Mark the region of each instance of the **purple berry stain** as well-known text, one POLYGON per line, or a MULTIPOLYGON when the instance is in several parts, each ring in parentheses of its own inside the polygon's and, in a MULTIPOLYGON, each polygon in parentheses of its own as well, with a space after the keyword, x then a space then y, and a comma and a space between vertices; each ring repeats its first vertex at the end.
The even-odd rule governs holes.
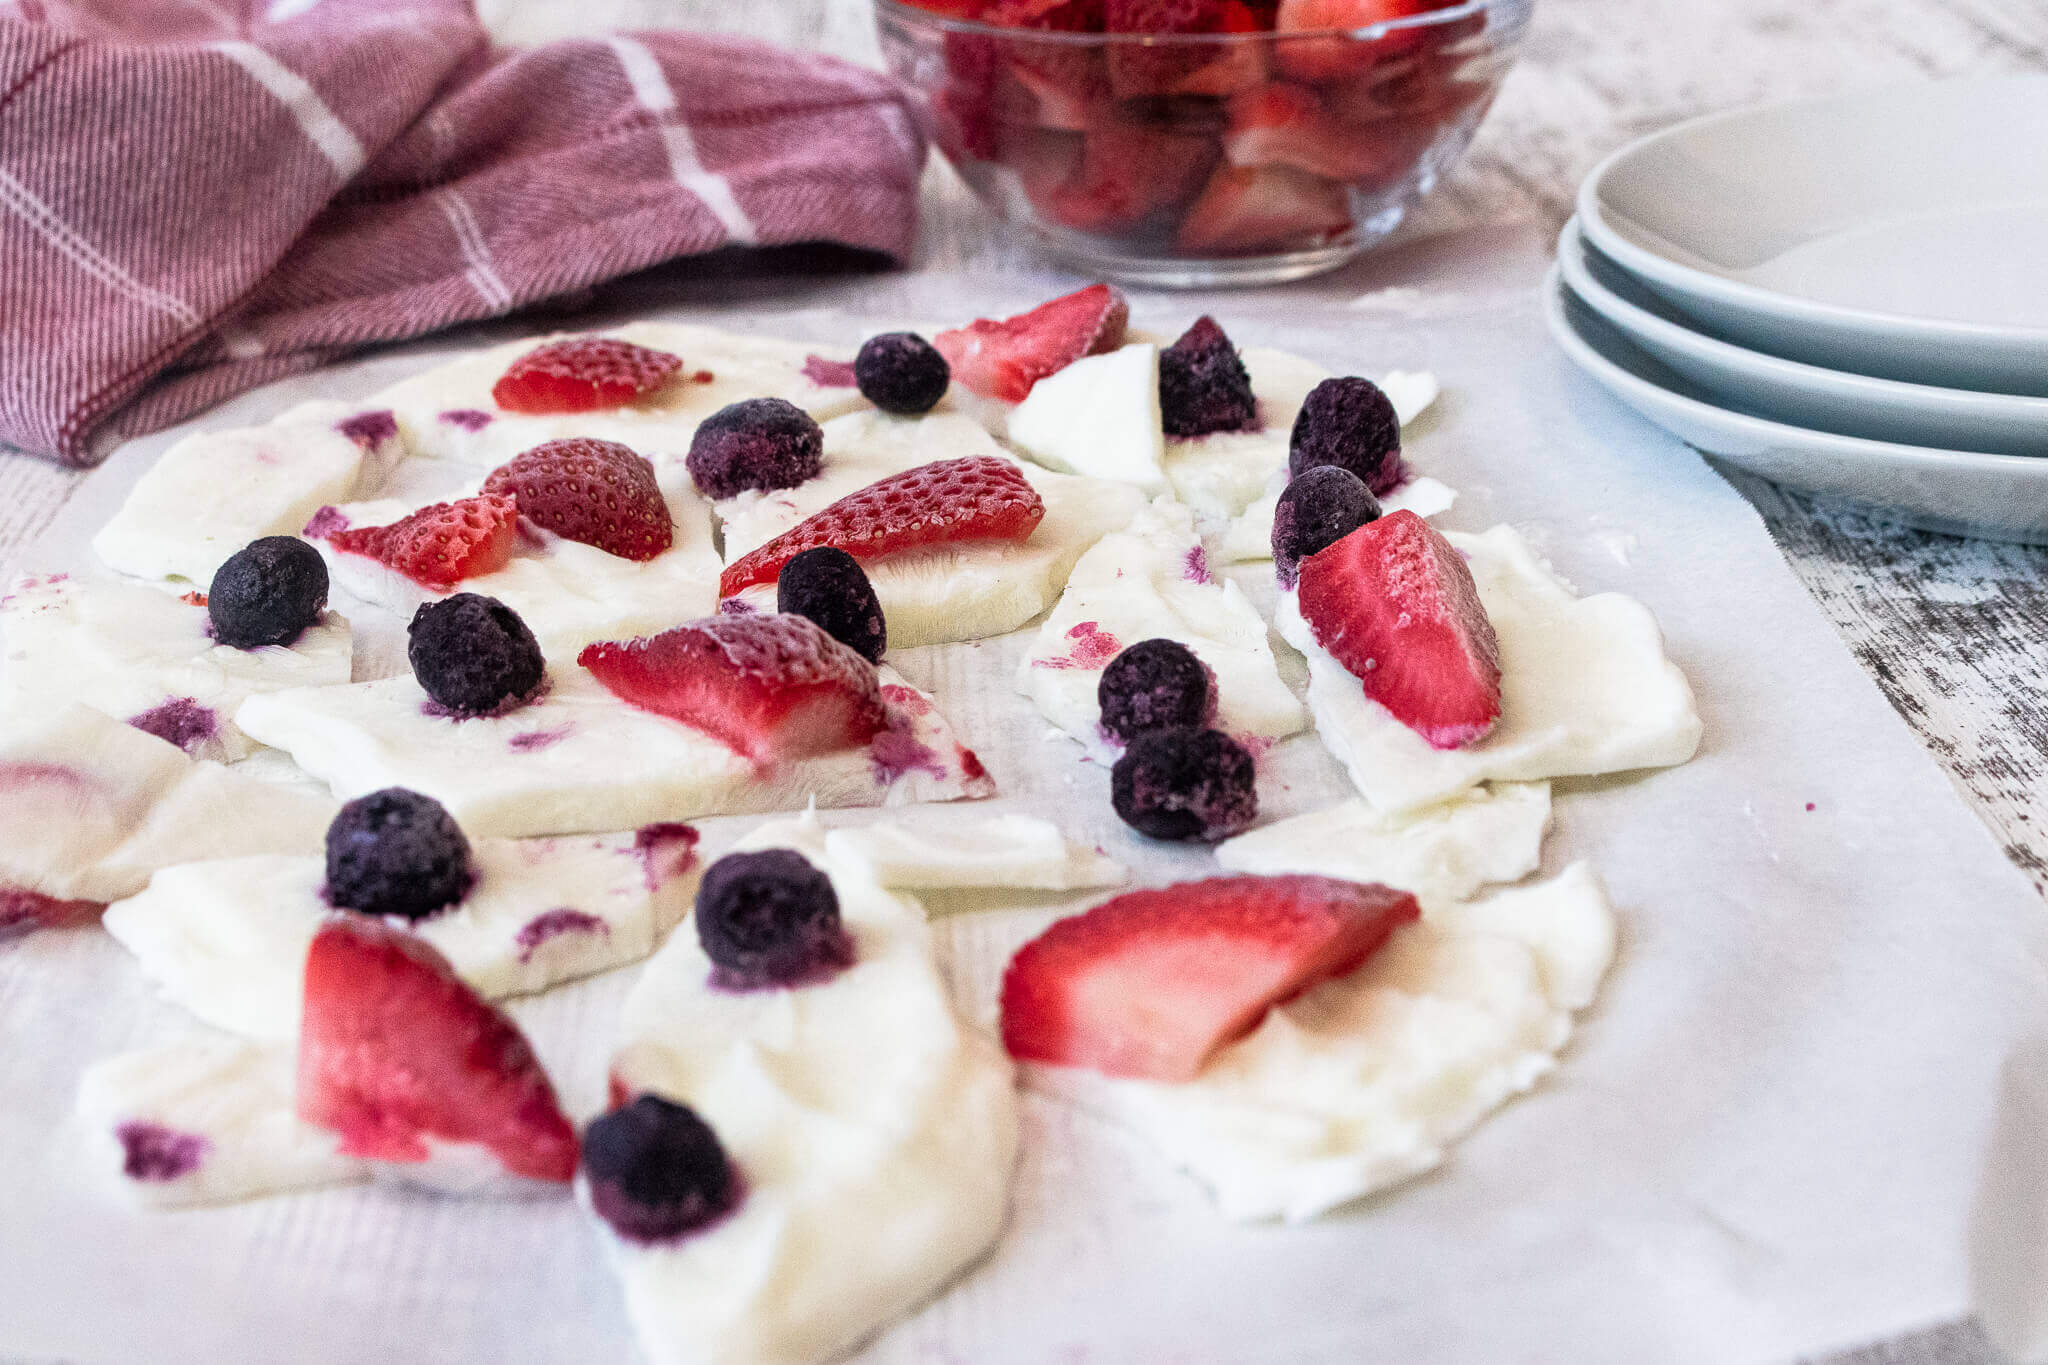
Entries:
POLYGON ((1073 669, 1095 670, 1104 667, 1122 651, 1123 646, 1114 635, 1100 629, 1096 622, 1086 620, 1068 630, 1066 638, 1074 642, 1069 655, 1034 660, 1032 666, 1056 670, 1073 669))
POLYGON ((438 414, 438 420, 445 424, 470 432, 479 431, 491 423, 494 419, 491 413, 475 409, 456 409, 444 411, 438 414))
POLYGON ((521 928, 514 939, 518 947, 518 960, 524 965, 544 943, 564 934, 597 934, 609 936, 610 926, 599 917, 570 907, 557 907, 536 917, 521 928))
POLYGON ((155 707, 128 719, 131 726, 168 742, 191 754, 218 734, 219 722, 216 713, 189 697, 172 697, 155 707))
POLYGON ((688 870, 695 860, 695 850, 700 838, 699 832, 691 825, 679 822, 658 822, 641 827, 635 834, 634 851, 642 861, 648 890, 652 891, 688 870))
POLYGON ((114 1132, 124 1150, 123 1172, 129 1178, 143 1182, 160 1183, 177 1180, 191 1173, 201 1165, 211 1145, 205 1136, 179 1132, 151 1122, 133 1120, 118 1124, 114 1132))
POLYGON ((756 614, 757 610, 751 603, 740 597, 727 597, 720 600, 717 611, 720 615, 735 616, 742 616, 756 614))
POLYGON ((575 730, 573 725, 565 724, 554 728, 528 732, 512 736, 507 742, 508 748, 517 753, 530 753, 546 749, 567 737, 575 730))
POLYGON ((833 361, 814 354, 807 356, 802 369, 804 376, 813 384, 819 387, 854 387, 857 383, 854 365, 850 362, 833 361))
POLYGON ((394 414, 387 409, 356 414, 338 424, 337 431, 366 448, 371 448, 397 437, 398 429, 394 414))
POLYGON ((875 780, 880 786, 892 785, 914 771, 922 771, 942 780, 947 774, 944 763, 936 752, 916 738, 909 728, 891 728, 878 734, 870 741, 869 754, 875 780))
POLYGON ((350 527, 349 518, 333 505, 326 505, 317 510, 303 528, 302 533, 307 539, 324 539, 350 527))
POLYGON ((1184 561, 1183 576, 1186 580, 1198 584, 1207 584, 1213 581, 1204 547, 1197 545, 1188 550, 1184 561))

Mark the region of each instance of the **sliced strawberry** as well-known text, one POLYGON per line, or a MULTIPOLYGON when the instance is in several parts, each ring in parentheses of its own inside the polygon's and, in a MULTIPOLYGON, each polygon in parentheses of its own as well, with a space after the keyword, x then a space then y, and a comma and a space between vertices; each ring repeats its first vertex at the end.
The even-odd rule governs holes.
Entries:
POLYGON ((511 496, 486 494, 427 506, 388 526, 338 529, 325 536, 336 549, 373 558, 429 589, 446 590, 464 580, 493 572, 509 562, 516 538, 517 505, 511 496))
MULTIPOLYGON (((1177 43, 1169 41, 1153 44, 1113 43, 1106 52, 1109 83, 1119 99, 1178 94, 1225 94, 1258 80, 1263 68, 1262 44, 1177 43)), ((1256 32, 1268 26, 1252 7, 1240 0, 1104 0, 1105 27, 1112 32, 1149 34, 1164 37, 1256 32)))
POLYGON ((1432 41, 1427 28, 1400 28, 1365 40, 1347 37, 1288 38, 1290 32, 1334 29, 1359 30, 1424 13, 1456 0, 1280 0, 1276 15, 1275 62, 1282 70, 1300 80, 1322 80, 1351 74, 1432 41))
POLYGON ((708 617, 650 637, 627 642, 596 643, 583 648, 577 660, 611 692, 633 706, 669 717, 720 741, 745 758, 762 765, 862 745, 888 726, 888 717, 874 666, 807 618, 789 613, 708 617))
POLYGON ((1088 1068, 1111 1075, 1180 1082, 1194 1078, 1216 1050, 1254 1030, 1271 1007, 1322 981, 1354 970, 1402 924, 1420 917, 1414 896, 1376 884, 1361 884, 1314 876, 1235 876, 1130 892, 1059 922, 1017 952, 1006 971, 1001 991, 1002 1039, 1018 1060, 1088 1068))
POLYGON ((1327 111, 1315 90, 1287 83, 1272 83, 1233 98, 1228 105, 1229 128, 1224 137, 1225 155, 1238 166, 1288 165, 1326 179, 1348 182, 1375 181, 1404 169, 1405 143, 1341 123, 1327 111))
POLYGON ((977 456, 937 462, 892 475, 840 499, 730 564, 721 575, 721 596, 729 596, 754 584, 776 581, 783 565, 800 552, 821 546, 835 546, 863 563, 926 546, 967 541, 1022 540, 1030 536, 1044 516, 1043 500, 1014 463, 994 456, 977 456))
POLYGON ((103 911, 105 903, 88 900, 64 900, 21 888, 0 886, 0 938, 39 928, 63 927, 89 922, 103 911))
POLYGON ((1180 250, 1195 255, 1225 255, 1278 250, 1324 243, 1351 227, 1349 203, 1342 185, 1287 166, 1244 168, 1225 165, 1216 171, 1182 222, 1175 243, 1180 250))
POLYGON ((1476 743, 1491 731, 1502 708, 1498 641, 1463 555, 1421 517, 1405 509, 1371 522, 1301 562, 1298 605, 1317 642, 1363 683, 1365 694, 1440 750, 1476 743))
POLYGON ((298 1067, 298 1113, 303 1120, 340 1134, 344 1153, 403 1165, 428 1161, 435 1143, 475 1144, 491 1151, 510 1174, 567 1184, 577 1167, 577 1139, 545 1073, 516 1024, 458 977, 446 959, 424 940, 378 921, 348 913, 325 921, 307 954, 298 1067))
POLYGON ((483 493, 512 496, 521 515, 550 532, 629 560, 646 561, 670 548, 673 542, 673 520, 649 462, 623 444, 586 437, 549 441, 527 451, 492 472, 482 486, 483 493))
POLYGON ((931 340, 949 362, 954 380, 984 397, 1012 402, 1022 401, 1036 382, 1087 355, 1107 352, 1121 346, 1128 322, 1128 305, 1121 292, 1106 284, 1096 284, 1048 302, 1022 314, 1003 320, 979 319, 961 328, 938 332, 931 340))
MULTIPOLYGON (((1109 84, 1098 45, 1022 36, 1000 42, 1004 73, 1026 94, 1026 106, 1015 110, 1011 122, 1019 126, 1034 126, 1078 131, 1088 127, 1091 109, 1109 94, 1109 84)), ((1061 34, 1101 31, 1103 0, 998 0, 983 16, 984 22, 1061 34)))
POLYGON ((663 386, 680 371, 683 361, 677 355, 610 338, 576 337, 543 345, 514 361, 493 387, 493 400, 503 409, 528 415, 583 412, 626 405, 663 386))
MULTIPOLYGON (((1124 123, 1104 122, 1085 134, 1080 161, 1069 177, 1031 197, 1035 207, 1051 219, 1081 232, 1126 232, 1158 213, 1169 213, 1184 206, 1199 191, 1219 158, 1214 137, 1173 133, 1124 123)), ((1028 195, 1033 186, 1024 180, 1028 195)))

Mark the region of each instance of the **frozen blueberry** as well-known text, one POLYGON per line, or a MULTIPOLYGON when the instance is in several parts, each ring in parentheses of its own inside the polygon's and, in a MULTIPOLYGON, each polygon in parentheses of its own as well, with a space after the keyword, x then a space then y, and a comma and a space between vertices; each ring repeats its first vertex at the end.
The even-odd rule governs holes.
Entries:
POLYGON ((424 918, 462 899, 471 884, 469 843, 452 817, 436 800, 396 786, 345 803, 325 833, 327 896, 332 905, 369 914, 424 918))
POLYGON ((886 648, 886 621, 873 586, 858 562, 846 550, 822 545, 796 554, 780 571, 777 587, 777 611, 806 616, 829 634, 873 662, 879 662, 886 648))
POLYGON ((1192 437, 1218 432, 1251 430, 1258 425, 1256 402, 1247 371, 1234 345, 1213 318, 1204 315, 1159 356, 1159 392, 1164 432, 1169 436, 1192 437))
POLYGON ((1222 731, 1187 728, 1139 733, 1112 769, 1112 804, 1119 818, 1140 833, 1160 840, 1220 840, 1249 828, 1257 813, 1253 758, 1248 751, 1222 731))
POLYGON ((1301 560, 1333 544, 1360 527, 1378 519, 1382 512, 1378 501, 1359 478, 1344 468, 1328 465, 1312 468, 1290 481, 1276 503, 1270 542, 1280 583, 1291 588, 1297 580, 1301 560))
POLYGON ((208 589, 207 606, 215 637, 223 644, 239 648, 289 644, 318 619, 328 600, 329 577, 326 565, 312 545, 289 535, 260 538, 228 558, 217 570, 208 589))
POLYGON ((408 657, 417 680, 433 700, 457 715, 471 716, 497 713, 532 696, 544 677, 544 658, 535 637, 517 613, 497 599, 473 593, 460 593, 419 607, 408 628, 408 657))
POLYGON ((587 1180, 592 1208, 623 1237, 644 1243, 671 1239, 715 1221, 738 1202, 742 1186, 716 1134, 692 1109, 647 1093, 595 1119, 585 1128, 580 1161, 587 1180))
POLYGON ((873 336, 861 346, 854 362, 854 372, 859 391, 879 408, 899 415, 916 415, 928 411, 944 397, 950 382, 950 367, 944 356, 923 337, 907 331, 873 336))
POLYGON ((700 943, 714 965, 712 983, 725 989, 743 990, 812 984, 853 963, 853 942, 841 925, 837 895, 825 874, 792 849, 729 854, 707 869, 698 887, 694 918, 700 943))
POLYGON ((822 465, 822 432, 816 421, 800 408, 781 398, 756 398, 731 404, 712 414, 697 427, 685 464, 698 489, 710 499, 725 499, 748 489, 767 490, 796 486, 817 475, 822 465))
POLYGON ((1292 478, 1318 466, 1333 465, 1349 470, 1378 495, 1391 490, 1401 476, 1399 420, 1386 394, 1370 380, 1354 376, 1324 380, 1309 392, 1298 412, 1290 437, 1289 473, 1292 478))
POLYGON ((1210 673, 1197 657, 1181 643, 1157 637, 1134 644, 1114 657, 1104 670, 1098 683, 1097 696, 1103 730, 1127 743, 1146 730, 1202 726, 1210 707, 1210 673))

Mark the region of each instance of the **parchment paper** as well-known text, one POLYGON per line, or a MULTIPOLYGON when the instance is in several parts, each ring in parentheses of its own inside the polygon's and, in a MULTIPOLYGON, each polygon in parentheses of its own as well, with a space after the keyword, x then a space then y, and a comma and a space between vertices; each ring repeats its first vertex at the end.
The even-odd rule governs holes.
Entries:
MULTIPOLYGON (((1470 531, 1512 521, 1583 591, 1624 590, 1651 604, 1698 693, 1706 741, 1692 765, 1649 776, 1561 783, 1546 868, 1588 856, 1605 875, 1623 920, 1622 951, 1554 1077, 1486 1123, 1437 1173, 1303 1227, 1232 1226, 1133 1137, 1032 1095, 1010 1229, 991 1258, 861 1357, 876 1362, 1713 1362, 1782 1360, 1970 1312, 1972 1252, 1994 1328, 2025 1320, 2048 1196, 2033 1158, 2048 1034, 2048 944, 2041 904, 1836 638, 1745 503, 1699 459, 1579 380, 1542 334, 1527 260, 1479 271, 1468 256, 1423 287, 1346 302, 1328 286, 1230 296, 1139 295, 1136 322, 1174 331, 1208 307, 1240 342, 1287 345, 1347 372, 1432 368, 1446 396, 1409 442, 1413 462, 1464 493, 1443 524, 1470 531)), ((468 1204, 376 1185, 172 1214, 134 1213, 96 1199, 71 1158, 65 1119, 82 1065, 181 1026, 110 939, 86 930, 32 935, 0 950, 0 1355, 102 1362, 614 1361, 633 1358, 632 1336, 594 1239, 568 1201, 468 1204)), ((1084 765, 1012 689, 1021 633, 980 645, 905 652, 893 661, 939 701, 1003 786, 1003 804, 1044 814, 1160 881, 1202 873, 1204 853, 1141 846, 1113 820, 1104 769, 1084 765)), ((740 286, 761 300, 710 308, 689 290, 636 304, 770 332, 851 341, 875 323, 993 313, 1041 299, 1064 282, 909 276, 740 286)), ((627 970, 516 1006, 574 1109, 592 1110, 627 970)), ((945 917, 941 934, 963 1003, 984 1019, 1005 953, 1067 902, 1042 897, 1026 908, 945 917)), ((360 397, 427 363, 447 342, 348 365, 235 400, 204 424, 259 422, 306 396, 360 397)), ((82 492, 31 564, 83 567, 86 539, 173 432, 124 449, 82 492)), ((1339 770, 1307 736, 1275 749, 1262 773, 1268 815, 1311 809, 1345 793, 1339 770)), ((1238 573, 1263 609, 1272 599, 1263 564, 1238 573)), ((936 809, 932 820, 986 815, 986 805, 936 809)), ((714 846, 754 821, 712 821, 714 846)))

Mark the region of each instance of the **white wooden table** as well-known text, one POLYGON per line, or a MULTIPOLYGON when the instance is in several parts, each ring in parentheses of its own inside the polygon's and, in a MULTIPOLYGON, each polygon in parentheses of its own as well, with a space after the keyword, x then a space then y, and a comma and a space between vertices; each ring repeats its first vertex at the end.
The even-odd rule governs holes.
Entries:
MULTIPOLYGON (((1400 234, 1403 239, 1506 223, 1550 236, 1564 221, 1580 178, 1601 155, 1633 137, 1699 113, 1762 100, 1965 74, 2048 68, 2048 6, 2037 0, 1540 0, 1525 52, 1469 156, 1400 234)), ((1763 514, 1791 564, 1889 698, 2044 895, 2048 897, 2048 592, 2048 551, 1915 533, 1742 476, 1730 476, 1763 514)), ((619 26, 723 29, 875 60, 868 0, 778 0, 750 5, 708 0, 479 0, 479 10, 506 42, 526 42, 619 26)), ((921 267, 996 272, 1019 267, 1016 249, 995 238, 951 173, 936 165, 929 176, 921 267)), ((81 475, 0 449, 0 581, 22 568, 22 549, 64 505, 81 475)), ((1833 1359, 1830 1365, 1990 1365, 1996 1358, 1974 1325, 1962 1322, 1833 1359)))

